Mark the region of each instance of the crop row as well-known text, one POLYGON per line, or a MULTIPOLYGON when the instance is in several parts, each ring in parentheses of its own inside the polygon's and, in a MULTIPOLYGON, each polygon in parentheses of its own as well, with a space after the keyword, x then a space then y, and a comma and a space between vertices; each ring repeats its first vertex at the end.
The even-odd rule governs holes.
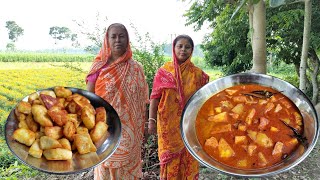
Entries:
POLYGON ((12 52, 0 52, 0 62, 90 62, 93 60, 95 56, 90 54, 64 54, 36 53, 32 53, 12 52))

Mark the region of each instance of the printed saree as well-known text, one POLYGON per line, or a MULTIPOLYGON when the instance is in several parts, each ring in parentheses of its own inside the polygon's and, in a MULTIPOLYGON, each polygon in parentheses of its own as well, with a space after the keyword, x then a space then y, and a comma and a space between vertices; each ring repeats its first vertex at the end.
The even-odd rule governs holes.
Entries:
POLYGON ((94 171, 95 179, 107 179, 108 168, 118 168, 117 172, 121 179, 137 179, 142 177, 141 150, 142 140, 143 142, 144 125, 146 117, 146 105, 148 102, 148 88, 142 66, 139 63, 132 59, 132 52, 128 43, 127 47, 127 51, 119 58, 109 65, 105 66, 110 55, 110 50, 106 37, 103 46, 95 60, 87 77, 99 71, 99 75, 95 84, 95 93, 110 103, 119 115, 122 127, 122 131, 120 144, 115 153, 94 171))
POLYGON ((191 57, 179 66, 177 60, 174 56, 174 62, 168 62, 160 68, 154 78, 152 93, 150 99, 160 98, 157 115, 158 152, 161 166, 160 175, 160 179, 167 180, 178 179, 176 180, 187 179, 198 179, 199 165, 197 161, 192 157, 186 149, 182 140, 180 132, 180 120, 183 108, 186 102, 191 96, 196 91, 208 82, 209 78, 202 70, 198 68, 190 61, 191 57))

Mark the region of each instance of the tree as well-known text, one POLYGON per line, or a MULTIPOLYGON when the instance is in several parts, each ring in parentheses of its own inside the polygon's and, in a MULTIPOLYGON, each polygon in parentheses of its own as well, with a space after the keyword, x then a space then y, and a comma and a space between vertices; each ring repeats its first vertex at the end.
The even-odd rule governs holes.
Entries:
POLYGON ((244 8, 239 8, 237 15, 231 21, 232 14, 236 11, 237 5, 235 2, 229 2, 221 0, 214 1, 212 0, 207 0, 203 2, 195 1, 190 8, 185 14, 187 18, 186 24, 189 25, 193 24, 194 29, 196 30, 200 29, 204 22, 207 21, 211 24, 209 25, 214 31, 206 36, 201 46, 203 50, 205 61, 212 66, 222 66, 222 70, 226 75, 247 70, 252 66, 252 51, 251 40, 249 34, 250 31, 249 26, 249 19, 247 13, 244 8))
POLYGON ((211 23, 210 27, 214 30, 212 37, 208 36, 205 40, 203 48, 210 48, 205 50, 205 60, 214 65, 224 64, 225 73, 228 74, 234 73, 246 70, 253 64, 252 71, 259 73, 266 73, 266 53, 265 22, 266 20, 265 15, 265 2, 262 0, 242 0, 239 6, 237 6, 237 1, 207 0, 203 1, 195 1, 185 15, 187 18, 187 25, 195 24, 194 27, 197 31, 203 24, 206 20, 211 23), (237 48, 238 45, 243 48, 248 46, 252 47, 252 50, 248 50, 252 53, 250 56, 237 48), (240 24, 241 28, 237 26, 239 19, 248 27, 245 27, 240 24), (238 34, 233 34, 230 32, 237 32, 233 29, 241 30, 239 29, 245 30, 238 34), (225 34, 224 40, 219 37, 220 33, 225 34), (222 46, 216 46, 220 42, 225 44, 222 46), (242 16, 249 12, 249 16, 246 17, 242 16), (235 37, 240 35, 241 38, 235 37), (221 29, 217 32, 216 34, 217 29, 221 29), (239 42, 240 39, 244 41, 239 42), (241 7, 247 7, 246 9, 241 7), (229 31, 226 31, 226 27, 229 31), (221 39, 216 41, 215 39, 221 39), (244 58, 249 58, 250 60, 244 58))
POLYGON ((15 49, 15 45, 14 44, 18 39, 18 38, 24 34, 24 29, 22 28, 18 25, 17 25, 15 21, 6 21, 6 27, 5 25, 6 29, 7 27, 8 33, 9 38, 11 41, 12 42, 7 44, 7 48, 14 50, 15 49))
POLYGON ((80 44, 78 40, 78 35, 76 34, 71 34, 70 39, 72 43, 72 46, 76 48, 77 48, 81 45, 80 44))
POLYGON ((55 38, 55 44, 57 44, 57 40, 61 40, 59 41, 70 38, 71 34, 71 32, 69 28, 65 27, 53 26, 54 27, 50 27, 49 34, 54 40, 55 38))
POLYGON ((305 0, 305 7, 304 22, 303 41, 301 57, 300 70, 300 79, 299 88, 304 92, 306 92, 306 78, 307 80, 306 72, 307 62, 309 45, 310 43, 310 34, 311 22, 311 18, 312 4, 310 0, 305 0))
MULTIPOLYGON (((302 54, 303 38, 304 38, 303 34, 305 26, 304 24, 305 10, 306 7, 301 3, 291 3, 282 6, 276 7, 268 9, 267 41, 270 53, 277 57, 277 59, 285 62, 289 65, 291 63, 295 65, 297 73, 301 81, 300 69, 302 54)), ((317 52, 320 48, 320 1, 316 0, 312 0, 312 17, 310 25, 310 33, 308 49, 306 65, 306 78, 303 83, 305 86, 305 91, 312 100, 313 104, 318 102, 318 82, 319 62, 319 58, 317 52)))
POLYGON ((89 25, 88 26, 89 22, 82 20, 72 20, 78 25, 79 29, 79 33, 83 35, 89 40, 91 44, 86 46, 85 49, 86 51, 95 54, 97 53, 102 45, 103 39, 107 29, 106 28, 108 18, 106 17, 101 17, 99 13, 97 13, 96 16, 95 23, 94 27, 93 27, 89 25))

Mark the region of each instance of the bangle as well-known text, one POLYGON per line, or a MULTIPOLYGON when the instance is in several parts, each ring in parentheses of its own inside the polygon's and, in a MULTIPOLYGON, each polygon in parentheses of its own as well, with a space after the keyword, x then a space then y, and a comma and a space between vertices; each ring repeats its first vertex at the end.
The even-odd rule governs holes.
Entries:
POLYGON ((148 120, 150 123, 150 120, 155 122, 156 123, 157 123, 156 119, 152 118, 149 118, 148 120))

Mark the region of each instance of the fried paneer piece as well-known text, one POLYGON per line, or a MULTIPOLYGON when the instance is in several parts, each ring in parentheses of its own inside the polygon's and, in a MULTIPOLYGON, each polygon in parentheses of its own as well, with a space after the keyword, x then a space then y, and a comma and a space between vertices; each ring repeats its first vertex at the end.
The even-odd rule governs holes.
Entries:
POLYGON ((74 123, 77 128, 81 123, 82 122, 80 117, 79 119, 77 115, 78 114, 70 114, 70 112, 67 116, 68 120, 66 121, 70 121, 74 123))
POLYGON ((31 105, 34 104, 35 99, 36 100, 39 100, 39 96, 37 92, 33 92, 35 93, 30 94, 28 98, 28 101, 31 105))
POLYGON ((45 127, 44 134, 45 132, 45 135, 53 138, 58 140, 59 139, 63 137, 63 128, 59 126, 54 126, 52 127, 45 127))
POLYGON ((47 109, 43 105, 39 105, 35 104, 34 106, 33 104, 31 110, 34 120, 42 126, 46 127, 49 126, 47 127, 52 127, 53 125, 53 123, 47 113, 47 109))
POLYGON ((50 90, 44 90, 40 92, 40 96, 42 94, 48 95, 54 98, 56 98, 56 95, 54 91, 50 90))
POLYGON ((39 124, 35 121, 34 120, 32 114, 29 114, 26 118, 26 120, 25 120, 28 127, 28 128, 34 132, 37 132, 39 128, 39 124))
POLYGON ((22 119, 19 121, 18 128, 29 129, 29 128, 26 122, 26 119, 22 119))
POLYGON ((81 119, 84 125, 90 130, 94 128, 95 124, 95 116, 89 108, 85 107, 83 109, 82 107, 81 114, 81 119))
POLYGON ((69 100, 67 106, 66 104, 66 109, 69 113, 74 114, 78 114, 76 113, 81 112, 82 107, 81 107, 73 100, 70 101, 69 100))
POLYGON ((57 97, 64 98, 66 98, 72 95, 72 91, 69 89, 64 88, 66 87, 60 86, 56 86, 55 88, 54 86, 54 91, 57 97))
POLYGON ((27 102, 23 101, 20 101, 17 106, 18 113, 19 112, 25 114, 30 114, 31 112, 31 104, 27 102))
POLYGON ((62 110, 61 108, 57 106, 54 106, 48 110, 48 114, 51 118, 57 125, 62 126, 66 123, 68 119, 67 114, 68 116, 68 112, 66 110, 62 110))
POLYGON ((58 100, 55 98, 49 95, 44 94, 40 94, 40 98, 43 103, 47 109, 49 109, 54 106, 58 103, 58 100))
POLYGON ((105 123, 100 121, 98 122, 97 122, 93 129, 90 132, 90 136, 93 142, 97 142, 98 141, 107 133, 108 125, 105 123))
POLYGON ((63 149, 71 150, 71 145, 69 140, 65 138, 60 139, 58 140, 60 144, 61 144, 63 149))
POLYGON ((44 150, 48 149, 61 148, 62 146, 59 142, 59 141, 51 137, 47 136, 42 136, 40 139, 40 148, 44 150))
POLYGON ((43 153, 44 157, 48 160, 68 160, 72 159, 72 151, 70 150, 65 149, 61 148, 57 148, 53 149, 48 149, 43 151, 43 153))
POLYGON ((65 109, 65 98, 57 98, 57 103, 54 105, 60 107, 61 109, 65 109))
POLYGON ((19 112, 17 108, 16 109, 15 107, 14 112, 16 116, 18 121, 25 120, 26 119, 26 115, 22 113, 19 112))
POLYGON ((89 132, 88 128, 82 126, 78 126, 80 127, 77 127, 76 132, 76 134, 89 134, 89 132))
POLYGON ((95 109, 96 113, 96 117, 95 119, 96 123, 100 121, 106 123, 107 121, 107 115, 106 111, 104 107, 99 107, 95 109))
POLYGON ((73 141, 74 138, 73 137, 76 132, 76 127, 75 123, 71 121, 67 121, 63 128, 63 134, 68 140, 73 141))
POLYGON ((96 152, 97 150, 91 139, 89 134, 76 134, 74 137, 74 142, 77 149, 80 154, 85 154, 91 152, 96 152))
POLYGON ((20 128, 18 129, 16 129, 13 133, 13 139, 14 139, 19 142, 28 146, 31 146, 35 140, 36 136, 36 134, 32 131, 28 129, 20 128))
POLYGON ((29 149, 28 153, 32 156, 36 158, 41 158, 43 151, 40 147, 40 140, 38 139, 37 138, 29 149))

